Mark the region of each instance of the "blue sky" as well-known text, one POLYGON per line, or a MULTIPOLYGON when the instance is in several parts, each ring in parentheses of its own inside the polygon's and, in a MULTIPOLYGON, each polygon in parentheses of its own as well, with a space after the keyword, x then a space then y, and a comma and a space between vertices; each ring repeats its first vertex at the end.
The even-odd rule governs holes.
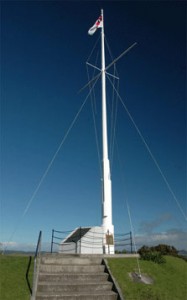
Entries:
MULTIPOLYGON (((100 15, 100 9, 104 8, 105 22, 105 34, 114 58, 136 41, 138 45, 133 49, 116 64, 120 80, 119 93, 151 150, 177 199, 185 215, 186 213, 186 4, 182 1, 103 1, 72 1, 1 1, 1 187, 1 235, 0 242, 4 243, 8 242, 8 247, 31 249, 36 242, 39 230, 42 230, 44 243, 49 243, 52 229, 69 230, 81 226, 101 225, 101 181, 90 100, 85 105, 36 195, 31 199, 47 167, 89 91, 78 92, 87 81, 86 61, 100 34, 99 30, 91 37, 86 33, 100 15), (26 214, 24 212, 30 200, 31 203, 26 214)), ((122 105, 118 102, 118 113, 112 170, 113 192, 113 221, 116 233, 127 232, 131 230, 127 210, 126 201, 128 201, 138 245, 145 243, 171 243, 180 249, 187 248, 185 243, 186 231, 186 221, 164 181, 122 105)), ((100 127, 100 84, 98 84, 96 95, 97 127, 100 127)), ((108 104, 111 108, 111 97, 108 92, 108 104)), ((108 65, 110 61, 108 54, 106 60, 108 65)))

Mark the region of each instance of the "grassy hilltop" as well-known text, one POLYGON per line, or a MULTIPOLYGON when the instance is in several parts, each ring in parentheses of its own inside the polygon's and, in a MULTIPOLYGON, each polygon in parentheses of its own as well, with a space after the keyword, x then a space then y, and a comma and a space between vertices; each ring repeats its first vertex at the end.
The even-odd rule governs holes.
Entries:
MULTIPOLYGON (((179 258, 167 256, 166 259, 166 263, 162 264, 156 264, 150 261, 139 261, 141 270, 141 272, 150 276, 151 276, 154 281, 153 285, 146 285, 142 283, 136 283, 131 280, 128 274, 129 273, 137 270, 137 262, 135 258, 114 258, 108 259, 108 263, 111 270, 123 293, 126 300, 187 300, 187 262, 179 258)), ((0 255, 0 300, 29 300, 30 298, 25 276, 29 257, 21 255, 0 255)), ((32 269, 33 271, 33 264, 32 269)))
POLYGON ((137 260, 133 258, 108 259, 109 266, 115 279, 116 279, 121 289, 126 300, 187 300, 187 262, 180 258, 169 256, 165 256, 166 263, 161 264, 157 264, 153 262, 140 260, 139 261, 141 272, 143 274, 149 275, 153 279, 154 283, 150 285, 145 284, 141 283, 137 283, 133 282, 129 276, 129 273, 136 271, 138 271, 137 260))

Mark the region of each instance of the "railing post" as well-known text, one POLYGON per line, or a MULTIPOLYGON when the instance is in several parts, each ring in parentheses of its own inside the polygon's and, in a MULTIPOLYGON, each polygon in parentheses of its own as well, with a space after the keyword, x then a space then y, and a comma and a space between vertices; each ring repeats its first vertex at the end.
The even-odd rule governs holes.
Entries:
POLYGON ((53 251, 53 245, 54 233, 54 229, 52 230, 52 234, 51 247, 51 254, 53 251))
POLYGON ((80 247, 79 252, 81 255, 81 240, 82 236, 81 227, 80 228, 80 241, 79 243, 80 247))
POLYGON ((131 255, 133 251, 132 250, 132 245, 133 247, 132 240, 132 232, 130 230, 130 239, 131 251, 131 255))
POLYGON ((110 254, 110 250, 109 241, 109 230, 107 231, 108 239, 107 237, 108 245, 108 254, 110 254))

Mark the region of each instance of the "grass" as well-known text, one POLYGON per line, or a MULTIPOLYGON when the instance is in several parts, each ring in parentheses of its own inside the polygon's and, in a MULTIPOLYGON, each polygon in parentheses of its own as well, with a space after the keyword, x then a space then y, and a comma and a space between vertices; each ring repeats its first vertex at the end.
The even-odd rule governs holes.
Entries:
MULTIPOLYGON (((112 258, 108 259, 108 263, 111 270, 123 293, 125 300, 187 300, 187 262, 179 258, 171 257, 167 256, 165 264, 161 264, 159 265, 149 261, 139 261, 141 270, 142 273, 151 276, 154 281, 154 285, 148 285, 140 283, 133 283, 128 274, 129 273, 137 270, 137 262, 135 258, 112 258)), ((25 277, 29 258, 28 256, 19 255, 0 255, 0 299, 5 300, 29 300, 30 296, 25 277)), ((33 263, 32 265, 31 274, 33 269, 33 263)), ((32 278, 30 278, 30 282, 32 283, 32 278)))
POLYGON ((112 273, 119 285, 124 296, 125 300, 187 300, 187 263, 183 260, 179 258, 167 256, 166 259, 166 263, 162 264, 157 264, 153 262, 139 260, 142 275, 143 274, 149 275, 154 281, 153 285, 148 285, 141 283, 136 283, 131 280, 128 273, 132 272, 137 271, 137 262, 135 258, 120 258, 116 259, 111 258, 107 260, 112 273))
MULTIPOLYGON (((10 255, 0 255, 0 299, 5 300, 28 300, 30 299, 30 295, 25 276, 29 259, 29 257, 28 256, 10 255)), ((33 264, 32 263, 31 274, 33 269, 33 264)), ((32 284, 32 279, 30 275, 30 281, 32 284)))

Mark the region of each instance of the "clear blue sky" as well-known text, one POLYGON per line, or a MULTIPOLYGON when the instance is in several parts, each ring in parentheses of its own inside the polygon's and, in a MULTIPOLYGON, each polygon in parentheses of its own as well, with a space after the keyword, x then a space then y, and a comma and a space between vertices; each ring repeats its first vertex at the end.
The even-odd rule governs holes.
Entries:
MULTIPOLYGON (((119 92, 161 168, 186 215, 186 55, 186 3, 182 1, 103 1, 56 1, 1 1, 1 172, 1 221, 0 242, 11 242, 8 247, 31 249, 37 238, 39 230, 43 230, 43 240, 47 243, 50 239, 52 229, 69 230, 79 226, 101 225, 101 184, 90 102, 87 102, 78 119, 31 204, 27 213, 23 216, 26 207, 47 167, 87 94, 88 89, 78 94, 79 89, 87 82, 86 61, 100 34, 99 30, 91 37, 86 33, 100 15, 100 9, 104 8, 105 20, 105 35, 115 58, 135 41, 139 44, 117 63, 120 82, 119 92)), ((130 224, 127 212, 126 200, 128 200, 138 245, 145 243, 169 243, 179 248, 185 248, 186 222, 177 205, 121 104, 119 102, 115 145, 113 166, 112 170, 113 190, 113 222, 117 233, 130 231, 130 224)), ((100 97, 96 97, 98 116, 100 108, 100 97)))

